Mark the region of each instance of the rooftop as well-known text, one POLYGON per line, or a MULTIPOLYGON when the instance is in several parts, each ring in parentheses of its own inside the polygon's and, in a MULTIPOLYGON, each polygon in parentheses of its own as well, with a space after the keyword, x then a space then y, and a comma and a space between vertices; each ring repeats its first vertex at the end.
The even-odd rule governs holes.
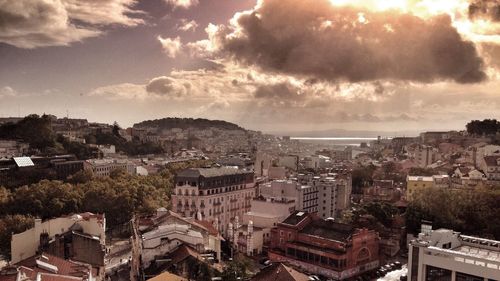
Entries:
POLYGON ((434 180, 432 176, 408 176, 407 180, 410 181, 420 181, 433 182, 434 180))
POLYGON ((426 246, 432 249, 449 253, 458 256, 468 256, 474 258, 486 260, 500 263, 500 241, 493 240, 470 236, 459 234, 461 233, 446 229, 441 229, 433 230, 428 228, 424 233, 420 233, 418 239, 413 243, 417 243, 422 246, 426 246), (446 247, 444 246, 449 244, 450 246, 446 247))
POLYGON ((284 281, 305 281, 309 280, 308 276, 289 267, 281 263, 277 263, 270 266, 262 270, 250 280, 255 281, 277 281, 275 280, 284 281))
POLYGON ((301 232, 310 235, 341 242, 347 242, 354 232, 356 230, 353 226, 332 221, 328 220, 315 220, 304 228, 301 232))
POLYGON ((307 218, 307 213, 305 212, 300 211, 296 211, 289 216, 283 221, 284 224, 293 225, 293 226, 297 225, 302 221, 307 218))
POLYGON ((201 176, 206 178, 232 175, 236 175, 240 174, 241 175, 251 173, 250 171, 243 170, 231 167, 222 167, 220 168, 192 168, 183 170, 177 174, 177 178, 178 177, 196 178, 201 176))

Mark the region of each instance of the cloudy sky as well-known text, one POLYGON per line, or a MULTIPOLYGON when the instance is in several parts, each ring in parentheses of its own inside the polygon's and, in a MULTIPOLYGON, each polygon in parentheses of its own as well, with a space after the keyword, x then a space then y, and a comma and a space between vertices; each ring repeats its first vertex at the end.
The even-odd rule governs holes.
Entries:
POLYGON ((451 129, 461 129, 469 119, 500 118, 500 0, 184 0, 0 0, 0 115, 4 117, 38 113, 47 113, 104 122, 118 121, 124 127, 138 121, 171 116, 222 119, 234 122, 251 129, 267 131, 300 131, 334 129, 400 131, 451 129))

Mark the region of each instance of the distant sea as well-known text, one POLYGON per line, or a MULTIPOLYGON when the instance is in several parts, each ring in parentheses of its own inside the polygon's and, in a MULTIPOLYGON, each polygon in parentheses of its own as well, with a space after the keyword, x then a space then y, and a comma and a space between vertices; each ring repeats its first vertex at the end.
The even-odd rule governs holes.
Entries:
POLYGON ((302 142, 313 143, 320 143, 332 145, 346 146, 347 145, 354 146, 358 146, 362 143, 368 143, 373 140, 374 140, 378 139, 375 137, 291 137, 292 140, 298 140, 302 142))

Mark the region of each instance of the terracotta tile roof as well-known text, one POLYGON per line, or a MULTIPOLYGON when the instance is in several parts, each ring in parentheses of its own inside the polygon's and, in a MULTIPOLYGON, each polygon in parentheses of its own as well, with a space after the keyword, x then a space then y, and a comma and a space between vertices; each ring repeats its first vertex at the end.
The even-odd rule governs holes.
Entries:
POLYGON ((204 259, 201 256, 197 251, 190 247, 185 245, 182 245, 179 247, 168 256, 172 259, 172 263, 175 264, 179 263, 183 261, 189 257, 192 257, 201 261, 204 259))
POLYGON ((45 253, 38 256, 34 256, 19 262, 15 265, 22 266, 29 268, 33 270, 37 273, 47 273, 51 274, 64 275, 76 277, 87 277, 92 270, 90 265, 86 265, 57 257, 45 253), (41 265, 40 266, 40 262, 44 263, 57 268, 57 272, 55 272, 41 265))
POLYGON ((307 281, 309 280, 308 276, 289 267, 283 264, 279 263, 270 266, 262 270, 250 280, 254 281, 307 281))
POLYGON ((213 224, 208 221, 203 221, 195 220, 196 223, 202 226, 207 229, 210 235, 217 236, 219 233, 215 227, 214 228, 213 224))

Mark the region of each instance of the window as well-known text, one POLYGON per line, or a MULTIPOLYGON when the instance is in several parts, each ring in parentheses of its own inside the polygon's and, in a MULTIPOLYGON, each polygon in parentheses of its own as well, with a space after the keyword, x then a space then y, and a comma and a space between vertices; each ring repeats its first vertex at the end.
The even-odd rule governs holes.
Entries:
POLYGON ((449 270, 428 265, 425 266, 426 274, 426 281, 451 281, 452 277, 452 272, 449 270))
POLYGON ((467 273, 456 272, 456 281, 484 281, 484 279, 483 277, 479 277, 474 275, 466 274, 467 273))
POLYGON ((414 246, 412 247, 411 266, 411 279, 408 281, 417 281, 418 276, 419 258, 419 252, 420 248, 416 246, 414 246))

